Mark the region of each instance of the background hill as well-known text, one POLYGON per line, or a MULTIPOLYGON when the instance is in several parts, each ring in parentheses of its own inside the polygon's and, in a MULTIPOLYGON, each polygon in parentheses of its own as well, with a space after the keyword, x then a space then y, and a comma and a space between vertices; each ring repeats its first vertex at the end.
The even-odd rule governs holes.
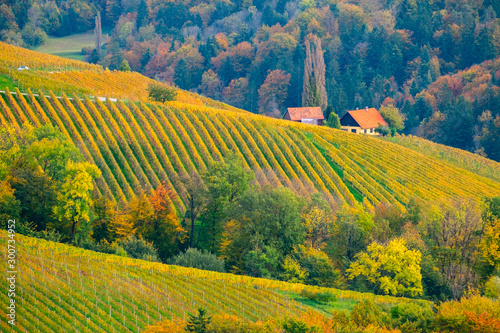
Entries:
MULTIPOLYGON (((499 162, 498 146, 490 147, 491 139, 474 140, 484 123, 477 118, 489 109, 494 120, 498 114, 498 78, 494 71, 487 74, 475 95, 465 99, 453 98, 440 77, 454 74, 463 70, 470 72, 471 66, 495 59, 500 55, 500 6, 496 0, 474 1, 438 0, 430 2, 425 0, 367 0, 361 1, 339 0, 278 0, 272 1, 172 0, 166 1, 74 0, 69 7, 66 2, 3 1, 0 11, 5 19, 0 28, 0 40, 17 45, 35 47, 45 42, 48 36, 66 36, 87 31, 96 27, 96 16, 99 11, 103 30, 110 31, 109 38, 85 50, 87 60, 117 70, 126 60, 133 70, 150 77, 173 83, 185 90, 193 91, 255 113, 281 114, 286 107, 331 105, 340 116, 346 111, 367 106, 379 108, 384 103, 395 104, 407 117, 405 133, 416 134, 419 129, 426 138, 473 152, 484 147, 483 153, 499 162), (437 104, 421 95, 427 88, 441 95, 437 104), (314 72, 305 64, 308 55, 320 64, 314 72), (318 89, 310 89, 309 74, 313 77, 318 89), (313 90, 322 92, 316 96, 307 94, 313 90), (425 130, 430 123, 435 131, 425 130), (312 50, 307 47, 309 42, 314 46, 312 50), (440 116, 432 117, 439 110, 440 116)), ((451 88, 456 95, 458 87, 455 82, 451 88)))

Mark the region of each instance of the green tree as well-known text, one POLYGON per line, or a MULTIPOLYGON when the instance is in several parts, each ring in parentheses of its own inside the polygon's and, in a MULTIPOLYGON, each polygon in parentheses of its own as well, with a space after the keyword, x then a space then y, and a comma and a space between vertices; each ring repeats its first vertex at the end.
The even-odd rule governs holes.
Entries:
POLYGON ((331 112, 328 118, 327 122, 327 126, 333 128, 339 129, 341 128, 340 119, 336 113, 335 112, 331 112))
POLYGON ((276 270, 270 276, 277 277, 277 269, 281 260, 292 251, 294 246, 303 243, 306 235, 306 230, 302 222, 300 211, 302 206, 301 200, 289 189, 282 187, 274 188, 270 186, 266 186, 260 189, 252 189, 243 194, 238 201, 229 217, 230 221, 225 229, 222 250, 222 256, 227 262, 229 267, 233 267, 238 271, 245 272, 249 260, 265 264, 266 270, 276 270))
POLYGON ((5 230, 7 226, 7 221, 11 219, 17 221, 18 223, 21 210, 21 205, 14 195, 14 190, 10 186, 8 182, 4 181, 0 181, 0 222, 3 230, 5 230))
POLYGON ((207 189, 203 181, 198 173, 192 173, 190 174, 185 174, 181 175, 180 180, 186 190, 186 194, 188 202, 185 213, 184 218, 189 220, 190 224, 189 235, 189 246, 192 248, 194 244, 196 221, 198 217, 203 211, 207 203, 208 197, 207 189))
POLYGON ((186 267, 191 267, 199 269, 220 272, 225 272, 224 264, 224 260, 218 258, 213 254, 207 251, 203 250, 199 250, 195 248, 189 248, 183 253, 181 253, 174 257, 169 261, 169 264, 174 265, 186 267))
POLYGON ((93 211, 94 218, 92 222, 92 230, 93 228, 92 238, 98 243, 103 240, 110 242, 113 242, 117 238, 114 226, 112 220, 116 213, 116 203, 105 197, 101 197, 93 202, 92 212, 93 211))
POLYGON ((335 113, 336 113, 335 108, 330 104, 329 104, 324 112, 324 117, 325 119, 329 119, 329 117, 332 112, 335 113))
POLYGON ((57 185, 47 174, 32 166, 15 164, 11 172, 11 176, 9 180, 10 185, 15 191, 15 197, 20 202, 21 210, 20 218, 25 221, 34 223, 35 228, 39 231, 43 230, 54 222, 52 211, 57 202, 57 185))
POLYGON ((353 207, 344 206, 336 215, 336 230, 327 247, 329 252, 336 261, 347 268, 354 259, 357 253, 366 249, 367 244, 370 234, 375 227, 372 216, 360 205, 357 205, 353 207))
POLYGON ((306 247, 302 245, 296 245, 290 257, 297 262, 303 270, 307 272, 307 275, 304 281, 307 284, 325 287, 333 287, 338 288, 342 287, 342 281, 340 271, 335 268, 332 262, 326 253, 320 250, 310 247, 306 247))
POLYGON ((174 75, 174 83, 180 88, 185 90, 189 90, 191 88, 192 82, 191 75, 188 67, 185 60, 181 58, 178 62, 176 68, 175 66, 174 75))
POLYGON ((130 72, 131 70, 130 66, 127 60, 124 59, 120 65, 119 70, 119 71, 126 72, 130 72))
POLYGON ((69 227, 69 235, 72 243, 77 244, 81 244, 89 238, 91 234, 90 213, 92 202, 91 194, 94 187, 93 180, 101 176, 101 172, 96 166, 86 162, 75 163, 70 160, 66 166, 66 176, 57 197, 58 202, 53 210, 54 214, 59 221, 63 223, 63 227, 69 227))
POLYGON ((176 100, 176 92, 174 88, 164 85, 156 83, 157 84, 152 84, 148 85, 147 92, 148 90, 148 96, 151 100, 163 103, 167 101, 172 101, 176 100))
POLYGON ((227 214, 231 207, 238 199, 249 187, 249 182, 253 178, 253 174, 244 170, 239 158, 235 155, 230 155, 223 161, 212 163, 202 175, 202 179, 207 189, 206 207, 200 217, 201 224, 199 241, 201 246, 209 250, 213 253, 218 253, 219 247, 219 242, 221 238, 223 226, 227 218, 227 214))
POLYGON ((143 26, 147 25, 149 18, 149 9, 146 0, 141 0, 138 7, 137 14, 136 25, 137 29, 138 29, 143 26))
POLYGON ((137 237, 134 235, 130 235, 125 238, 118 241, 118 245, 125 251, 128 257, 133 258, 156 262, 159 261, 158 253, 156 248, 154 247, 153 243, 147 241, 141 237, 137 237))
POLYGON ((368 248, 367 252, 363 252, 357 255, 357 261, 351 264, 351 267, 346 271, 351 279, 362 276, 375 285, 377 289, 385 294, 417 296, 423 294, 422 281, 422 277, 420 269, 421 252, 407 249, 405 241, 401 239, 394 239, 386 245, 381 245, 373 242, 368 248))
POLYGON ((400 131, 404 129, 404 122, 405 118, 403 114, 395 107, 393 105, 389 105, 387 106, 381 107, 379 112, 386 121, 391 129, 393 128, 397 131, 400 131))
POLYGON ((207 326, 209 325, 212 317, 207 315, 207 310, 203 308, 200 307, 198 310, 198 315, 196 316, 192 314, 189 314, 189 319, 184 330, 188 332, 203 333, 209 332, 208 331, 207 326))
POLYGON ((375 132, 379 133, 383 136, 386 136, 390 134, 391 132, 391 128, 388 126, 379 125, 375 130, 375 132))

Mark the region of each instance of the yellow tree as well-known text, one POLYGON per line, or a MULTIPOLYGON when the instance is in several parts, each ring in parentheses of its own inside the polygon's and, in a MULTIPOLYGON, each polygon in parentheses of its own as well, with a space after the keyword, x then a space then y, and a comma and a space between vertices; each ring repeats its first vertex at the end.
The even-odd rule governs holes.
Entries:
POLYGON ((59 222, 63 222, 63 226, 70 226, 70 237, 72 242, 79 244, 90 237, 91 232, 90 215, 90 208, 92 204, 91 194, 94 187, 93 180, 101 176, 101 172, 95 165, 85 162, 75 163, 69 160, 66 165, 66 175, 60 191, 57 195, 58 204, 53 209, 54 214, 59 222))
POLYGON ((357 255, 357 261, 351 264, 351 267, 347 271, 351 279, 361 276, 373 284, 381 291, 385 294, 400 295, 409 295, 414 296, 423 294, 421 269, 420 265, 421 259, 421 252, 414 250, 410 250, 407 248, 404 240, 396 238, 391 241, 386 245, 373 243, 368 247, 367 252, 363 252, 357 255))

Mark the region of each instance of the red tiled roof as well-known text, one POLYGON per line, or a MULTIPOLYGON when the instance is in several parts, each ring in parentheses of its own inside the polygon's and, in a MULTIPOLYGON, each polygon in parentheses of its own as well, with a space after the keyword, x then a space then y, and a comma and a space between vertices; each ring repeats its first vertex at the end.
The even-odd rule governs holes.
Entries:
POLYGON ((363 129, 376 128, 380 124, 384 126, 388 126, 387 122, 383 118, 378 111, 374 108, 369 108, 367 109, 363 109, 348 111, 348 112, 354 119, 359 125, 363 129))
POLYGON ((287 111, 289 114, 292 121, 299 121, 303 119, 315 119, 324 120, 324 117, 320 107, 300 107, 298 108, 288 108, 287 111))

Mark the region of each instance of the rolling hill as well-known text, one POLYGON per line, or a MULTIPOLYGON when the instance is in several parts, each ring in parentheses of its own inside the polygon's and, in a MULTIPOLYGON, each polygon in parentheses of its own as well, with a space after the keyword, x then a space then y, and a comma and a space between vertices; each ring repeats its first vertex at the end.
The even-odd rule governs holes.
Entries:
POLYGON ((0 95, 0 125, 18 127, 27 122, 34 125, 51 124, 57 127, 73 141, 87 159, 99 167, 104 175, 97 181, 99 193, 127 203, 141 188, 155 188, 163 181, 170 185, 178 195, 175 204, 181 213, 185 205, 185 191, 177 179, 182 173, 201 172, 211 163, 233 153, 240 157, 245 169, 255 173, 256 182, 260 184, 284 185, 303 195, 319 191, 333 207, 361 202, 370 207, 386 201, 402 210, 413 195, 428 200, 456 196, 480 197, 498 195, 500 188, 499 180, 475 174, 459 163, 452 164, 401 146, 374 138, 352 134, 332 129, 295 123, 252 114, 194 94, 178 90, 178 101, 161 104, 147 102, 145 89, 152 80, 135 73, 108 72, 92 65, 26 50, 0 43, 0 69, 27 90, 25 95, 18 88, 13 95, 8 89, 0 95), (62 90, 32 93, 30 88, 38 89, 37 83, 47 85, 63 81, 62 90), (92 98, 87 95, 120 98, 116 103, 92 98), (14 69, 21 64, 27 64, 32 70, 19 72, 14 69))
MULTIPOLYGON (((184 319, 202 305, 212 313, 223 312, 254 321, 261 320, 274 316, 294 316, 315 309, 292 299, 305 288, 311 291, 327 291, 338 296, 338 304, 367 299, 374 300, 378 303, 387 304, 412 301, 407 299, 308 286, 173 266, 93 252, 58 243, 17 235, 16 239, 19 262, 16 289, 16 326, 12 327, 13 332, 137 332, 163 319, 184 319)), ((12 331, 5 316, 1 316, 0 326, 3 332, 12 331)), ((0 246, 7 247, 7 231, 0 231, 0 246)), ((7 271, 6 252, 2 256, 2 270, 7 271)), ((0 283, 2 289, 7 290, 7 281, 4 277, 0 283)), ((7 293, 1 293, 2 302, 8 302, 7 293)))

